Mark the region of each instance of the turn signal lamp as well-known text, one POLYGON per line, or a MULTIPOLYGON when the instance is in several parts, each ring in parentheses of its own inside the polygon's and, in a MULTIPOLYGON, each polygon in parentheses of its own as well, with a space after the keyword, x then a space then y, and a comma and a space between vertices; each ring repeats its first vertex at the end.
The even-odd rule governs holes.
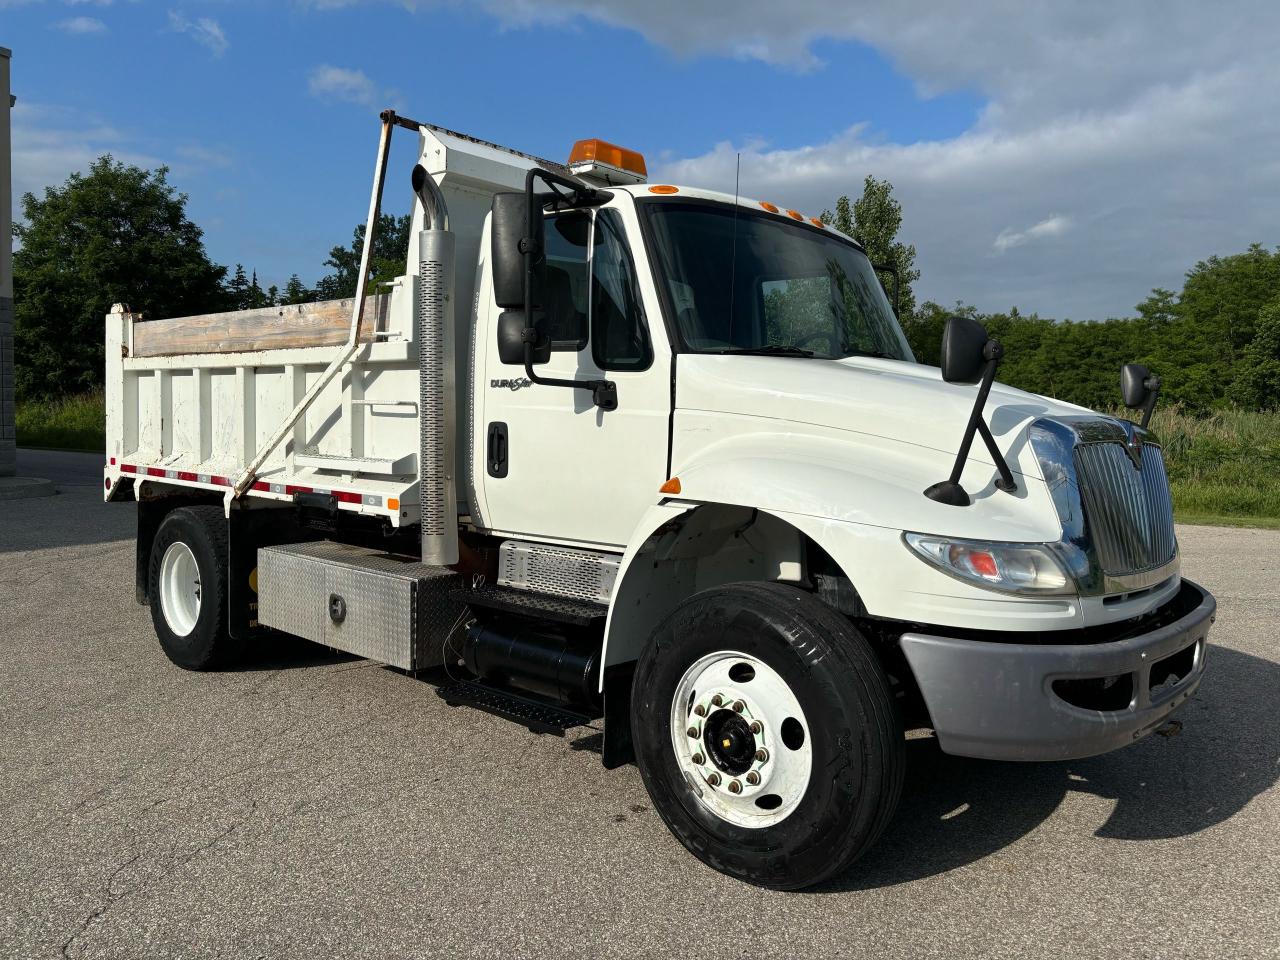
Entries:
POLYGON ((570 154, 568 166, 575 175, 609 185, 643 183, 647 178, 647 169, 643 154, 598 139, 579 140, 574 144, 570 154))

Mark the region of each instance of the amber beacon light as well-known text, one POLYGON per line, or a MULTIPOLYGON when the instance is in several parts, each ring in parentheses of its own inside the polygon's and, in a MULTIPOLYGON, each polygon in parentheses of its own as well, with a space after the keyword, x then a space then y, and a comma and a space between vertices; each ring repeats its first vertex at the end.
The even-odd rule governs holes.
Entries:
POLYGON ((600 139, 578 140, 572 147, 568 164, 573 174, 611 184, 642 183, 647 179, 647 169, 643 155, 636 151, 621 147, 600 139))

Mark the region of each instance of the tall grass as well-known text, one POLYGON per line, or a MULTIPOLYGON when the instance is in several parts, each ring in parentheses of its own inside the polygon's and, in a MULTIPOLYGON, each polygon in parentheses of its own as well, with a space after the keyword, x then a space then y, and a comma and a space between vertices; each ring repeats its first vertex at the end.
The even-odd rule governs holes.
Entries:
MULTIPOLYGON (((1280 414, 1228 410, 1197 418, 1172 407, 1156 409, 1151 428, 1164 445, 1177 516, 1180 521, 1280 526, 1280 414)), ((20 403, 17 409, 17 441, 22 446, 102 451, 104 447, 104 398, 101 391, 58 401, 20 403)))
POLYGON ((101 452, 105 447, 105 400, 101 390, 87 394, 53 401, 19 401, 16 408, 16 438, 18 446, 92 451, 101 452))
POLYGON ((1157 409, 1150 427, 1164 446, 1177 517, 1182 521, 1219 522, 1258 522, 1262 525, 1280 525, 1280 413, 1262 413, 1229 409, 1203 417, 1192 417, 1175 408, 1157 409))

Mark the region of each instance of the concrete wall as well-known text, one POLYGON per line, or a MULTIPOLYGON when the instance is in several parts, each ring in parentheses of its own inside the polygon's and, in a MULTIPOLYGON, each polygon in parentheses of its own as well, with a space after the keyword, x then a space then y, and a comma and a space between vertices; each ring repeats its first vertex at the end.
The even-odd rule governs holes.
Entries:
POLYGON ((11 227, 12 207, 10 117, 11 107, 10 82, 10 51, 0 46, 0 477, 15 473, 15 432, 13 310, 12 253, 11 227))

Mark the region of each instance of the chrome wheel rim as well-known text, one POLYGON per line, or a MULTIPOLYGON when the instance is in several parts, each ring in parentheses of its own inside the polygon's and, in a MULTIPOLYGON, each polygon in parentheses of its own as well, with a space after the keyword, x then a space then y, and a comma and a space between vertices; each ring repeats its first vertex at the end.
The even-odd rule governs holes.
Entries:
POLYGON ((718 818, 741 827, 762 828, 777 824, 792 814, 807 792, 813 761, 809 725, 797 698, 780 674, 762 660, 736 651, 720 651, 700 658, 686 670, 675 690, 671 707, 670 732, 677 765, 700 803, 718 818))
POLYGON ((198 619, 202 602, 202 589, 198 564, 189 546, 180 541, 171 544, 166 550, 161 563, 159 582, 161 610, 171 631, 178 637, 184 637, 191 633, 198 619))

